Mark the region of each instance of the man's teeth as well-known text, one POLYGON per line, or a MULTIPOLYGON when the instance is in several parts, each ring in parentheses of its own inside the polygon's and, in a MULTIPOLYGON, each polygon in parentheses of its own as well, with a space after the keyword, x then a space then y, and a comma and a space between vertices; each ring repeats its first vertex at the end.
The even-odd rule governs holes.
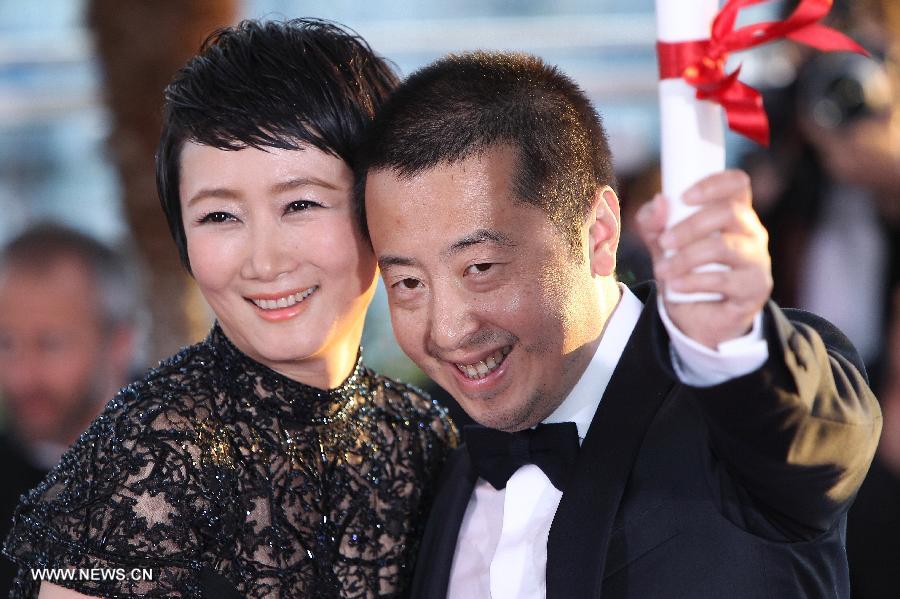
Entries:
POLYGON ((260 308, 266 310, 270 310, 284 308, 292 306, 297 303, 302 301, 313 293, 319 287, 315 286, 298 293, 273 300, 259 299, 252 299, 251 301, 260 308))
POLYGON ((457 368, 468 378, 473 379, 480 379, 485 377, 499 367, 503 363, 505 356, 511 352, 511 346, 507 346, 496 351, 485 359, 475 364, 456 364, 457 368))

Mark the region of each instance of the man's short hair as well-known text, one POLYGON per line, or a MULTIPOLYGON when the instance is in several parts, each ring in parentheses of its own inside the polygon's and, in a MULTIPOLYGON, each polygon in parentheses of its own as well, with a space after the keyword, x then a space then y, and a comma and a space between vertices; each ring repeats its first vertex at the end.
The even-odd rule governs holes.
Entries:
POLYGON ((610 150, 601 119, 585 94, 574 81, 539 58, 521 53, 475 52, 445 57, 413 73, 398 89, 377 117, 366 144, 357 176, 357 197, 364 218, 363 190, 367 171, 389 169, 403 177, 410 177, 443 163, 453 163, 502 144, 510 144, 518 153, 518 166, 513 182, 516 199, 539 206, 561 230, 573 249, 578 248, 580 227, 589 210, 597 186, 614 185, 610 150))
POLYGON ((112 249, 89 235, 56 223, 39 223, 28 228, 13 238, 0 252, 0 269, 25 269, 36 274, 49 270, 64 260, 78 260, 95 284, 101 325, 107 332, 122 326, 135 326, 140 311, 140 292, 139 277, 136 270, 123 254, 112 249))
POLYGON ((199 52, 175 76, 165 91, 164 123, 156 161, 158 193, 183 264, 190 270, 181 212, 179 192, 180 155, 185 142, 190 141, 225 150, 276 148, 298 150, 304 143, 343 159, 353 170, 363 133, 398 81, 394 71, 360 36, 334 23, 315 19, 298 19, 282 22, 261 22, 250 20, 216 31, 204 41, 199 52))

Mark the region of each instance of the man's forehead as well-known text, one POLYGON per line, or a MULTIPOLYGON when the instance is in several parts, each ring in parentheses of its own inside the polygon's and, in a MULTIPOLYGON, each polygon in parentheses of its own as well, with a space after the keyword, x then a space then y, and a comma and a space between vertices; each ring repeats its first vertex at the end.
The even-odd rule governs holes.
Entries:
POLYGON ((511 184, 518 167, 518 152, 514 146, 504 143, 498 143, 483 148, 479 148, 457 157, 443 159, 423 167, 410 167, 387 165, 371 169, 367 176, 367 182, 376 181, 378 186, 386 185, 396 187, 413 187, 438 184, 444 179, 453 178, 459 183, 464 183, 467 175, 471 184, 472 178, 481 179, 489 177, 499 183, 511 184))
POLYGON ((545 215, 535 207, 513 199, 513 168, 516 156, 509 147, 499 146, 458 161, 442 163, 411 175, 387 167, 371 172, 366 190, 367 214, 373 245, 382 268, 398 265, 411 265, 410 258, 429 256, 443 260, 474 246, 512 247, 522 241, 522 232, 544 223, 545 215))
POLYGON ((34 264, 9 261, 0 270, 0 296, 6 301, 18 301, 23 297, 31 298, 30 305, 36 308, 38 305, 48 307, 55 306, 64 311, 71 307, 76 307, 83 319, 99 318, 100 292, 94 273, 81 257, 65 255, 56 259, 38 262, 34 264))
MULTIPOLYGON (((509 234, 498 229, 484 228, 479 228, 462 234, 455 238, 450 239, 447 243, 443 243, 436 248, 441 259, 448 260, 470 248, 488 245, 509 248, 514 248, 518 244, 509 234)), ((411 256, 386 252, 378 255, 379 267, 384 270, 396 266, 420 266, 420 261, 411 256)))
POLYGON ((24 281, 31 283, 40 283, 45 281, 49 284, 63 280, 81 286, 92 287, 95 283, 95 274, 89 263, 84 257, 71 253, 53 254, 5 260, 0 265, 0 280, 6 280, 20 284, 24 281))

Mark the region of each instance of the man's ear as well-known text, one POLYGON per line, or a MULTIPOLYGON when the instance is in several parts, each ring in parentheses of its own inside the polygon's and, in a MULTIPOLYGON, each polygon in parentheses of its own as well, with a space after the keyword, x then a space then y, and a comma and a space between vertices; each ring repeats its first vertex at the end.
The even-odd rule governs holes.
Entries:
POLYGON ((595 192, 592 202, 592 207, 587 221, 588 231, 588 255, 590 262, 592 274, 602 276, 609 276, 615 274, 616 262, 616 254, 620 238, 621 228, 621 217, 618 197, 610 186, 600 186, 595 192))

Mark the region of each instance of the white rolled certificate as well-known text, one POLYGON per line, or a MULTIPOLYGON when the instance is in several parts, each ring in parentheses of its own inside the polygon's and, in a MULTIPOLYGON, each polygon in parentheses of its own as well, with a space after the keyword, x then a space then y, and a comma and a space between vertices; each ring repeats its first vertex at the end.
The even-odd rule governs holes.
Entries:
MULTIPOLYGON (((695 183, 708 175, 724 170, 725 162, 723 110, 719 104, 696 99, 696 89, 682 79, 661 79, 659 86, 661 121, 661 163, 663 192, 668 199, 668 228, 695 212, 696 208, 684 205, 682 194, 695 183)), ((718 0, 656 0, 658 41, 671 43, 709 39, 711 24, 718 11, 718 0)), ((669 301, 708 301, 722 299, 718 293, 686 293, 666 292, 669 301)), ((721 265, 709 265, 714 268, 722 268, 721 265)))

